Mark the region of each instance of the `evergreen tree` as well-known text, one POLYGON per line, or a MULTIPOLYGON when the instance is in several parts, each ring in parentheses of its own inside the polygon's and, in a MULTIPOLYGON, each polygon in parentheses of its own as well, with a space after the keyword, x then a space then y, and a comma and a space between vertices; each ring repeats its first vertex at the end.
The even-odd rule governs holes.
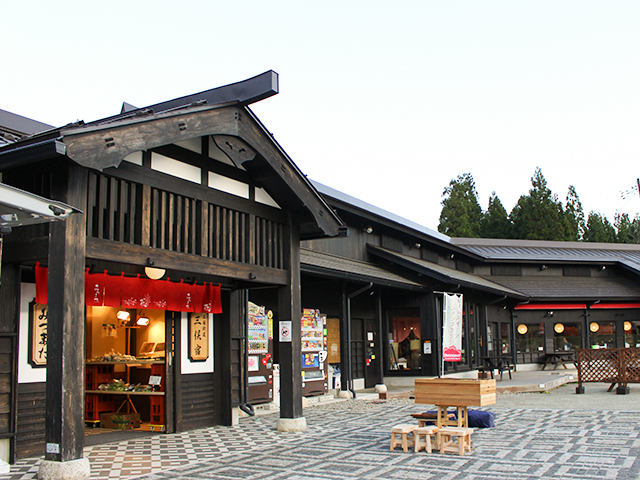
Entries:
POLYGON ((613 226, 605 216, 595 212, 596 211, 591 211, 588 216, 585 233, 584 234, 584 241, 603 243, 612 243, 616 242, 616 232, 613 226))
POLYGON ((575 187, 571 185, 569 188, 566 199, 565 215, 569 226, 569 232, 570 240, 575 241, 580 241, 583 237, 585 229, 585 222, 583 209, 581 203, 575 190, 575 187))
POLYGON ((617 232, 616 235, 616 239, 617 243, 621 243, 636 244, 640 243, 640 218, 637 214, 632 222, 627 213, 621 214, 617 211, 614 218, 614 226, 617 232))
POLYGON ((510 221, 506 210, 497 196, 493 191, 489 201, 488 207, 481 220, 480 227, 480 237, 485 238, 510 238, 512 233, 512 225, 510 221))
POLYGON ((513 225, 514 238, 533 240, 571 240, 569 223, 564 213, 562 205, 555 194, 548 188, 546 180, 542 174, 541 169, 537 167, 532 180, 532 188, 527 195, 522 195, 510 213, 510 219, 513 225))
POLYGON ((451 180, 449 185, 444 190, 442 195, 446 197, 442 202, 442 208, 438 227, 438 231, 444 234, 454 237, 479 237, 480 223, 482 216, 482 211, 478 201, 478 198, 474 180, 470 173, 465 173, 460 175, 455 179, 451 180))

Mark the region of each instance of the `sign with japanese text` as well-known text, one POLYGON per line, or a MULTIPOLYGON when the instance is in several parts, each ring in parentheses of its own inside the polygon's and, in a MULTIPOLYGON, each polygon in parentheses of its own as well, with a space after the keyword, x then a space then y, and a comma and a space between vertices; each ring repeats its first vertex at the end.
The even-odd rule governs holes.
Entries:
POLYGON ((192 361, 204 361, 208 359, 209 355, 209 324, 208 313, 191 313, 189 317, 189 356, 192 361))

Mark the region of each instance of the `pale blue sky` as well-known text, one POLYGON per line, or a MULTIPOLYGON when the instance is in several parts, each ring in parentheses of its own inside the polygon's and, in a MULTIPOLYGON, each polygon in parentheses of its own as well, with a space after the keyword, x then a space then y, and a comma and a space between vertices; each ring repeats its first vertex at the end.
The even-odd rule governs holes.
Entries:
POLYGON ((640 1, 456 1, 244 1, 21 1, 0 0, 4 13, 0 41, 4 48, 0 90, 0 108, 57 126, 80 119, 88 121, 118 113, 123 100, 140 107, 248 78, 273 68, 280 76, 280 94, 251 107, 305 174, 322 183, 431 228, 437 228, 443 188, 461 172, 473 174, 483 209, 494 189, 509 212, 520 195, 528 192, 536 165, 541 167, 551 189, 564 201, 569 185, 574 185, 586 211, 597 210, 612 220, 616 209, 634 216, 640 209, 639 195, 624 200, 619 193, 636 185, 640 147, 640 1))

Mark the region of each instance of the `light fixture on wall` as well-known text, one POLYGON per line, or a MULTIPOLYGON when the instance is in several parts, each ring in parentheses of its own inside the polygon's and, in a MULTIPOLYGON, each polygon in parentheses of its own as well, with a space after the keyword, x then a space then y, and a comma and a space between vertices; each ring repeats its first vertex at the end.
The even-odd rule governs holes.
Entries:
POLYGON ((373 228, 371 226, 367 226, 363 228, 363 231, 368 234, 374 233, 373 232, 373 228))
POLYGON ((165 269, 157 268, 152 266, 156 263, 150 259, 152 258, 147 258, 147 265, 149 265, 145 267, 145 274, 149 279, 156 280, 161 279, 165 275, 166 271, 165 269))
POLYGON ((548 267, 545 265, 541 265, 540 268, 541 271, 546 270, 548 267))
POLYGON ((136 325, 141 326, 146 326, 149 324, 150 320, 147 316, 144 315, 144 312, 142 312, 142 314, 137 318, 136 325))
POLYGON ((519 324, 521 325, 518 325, 517 330, 519 334, 523 335, 527 333, 528 329, 527 325, 523 324, 519 324))
POLYGON ((631 331, 632 329, 632 323, 629 321, 625 321, 624 324, 624 331, 627 332, 631 331))
POLYGON ((121 321, 121 322, 125 322, 129 320, 130 318, 130 314, 128 311, 124 310, 119 310, 116 315, 117 319, 121 321))
POLYGON ((554 311, 547 311, 546 315, 544 316, 549 317, 553 317, 554 315, 554 311))
POLYGON ((563 324, 561 323, 556 323, 554 326, 554 331, 559 334, 563 333, 565 328, 563 324))
POLYGON ((595 332, 594 333, 598 331, 600 326, 599 325, 597 322, 591 322, 589 326, 591 332, 595 332))

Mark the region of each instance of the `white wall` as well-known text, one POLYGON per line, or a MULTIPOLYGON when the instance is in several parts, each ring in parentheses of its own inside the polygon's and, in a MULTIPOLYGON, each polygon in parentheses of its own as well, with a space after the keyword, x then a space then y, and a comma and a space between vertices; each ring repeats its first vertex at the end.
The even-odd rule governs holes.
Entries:
POLYGON ((31 383, 46 382, 46 367, 34 368, 28 363, 29 340, 29 304, 35 300, 35 292, 36 294, 35 284, 21 283, 20 306, 18 357, 18 383, 31 383))
POLYGON ((213 357, 214 353, 213 330, 213 314, 208 314, 209 324, 209 358, 205 361, 193 362, 189 357, 188 327, 189 313, 183 311, 181 314, 181 371, 182 374, 209 373, 213 373, 214 369, 213 357))

